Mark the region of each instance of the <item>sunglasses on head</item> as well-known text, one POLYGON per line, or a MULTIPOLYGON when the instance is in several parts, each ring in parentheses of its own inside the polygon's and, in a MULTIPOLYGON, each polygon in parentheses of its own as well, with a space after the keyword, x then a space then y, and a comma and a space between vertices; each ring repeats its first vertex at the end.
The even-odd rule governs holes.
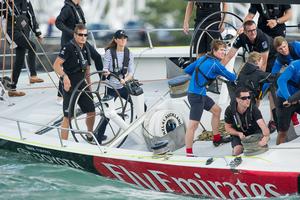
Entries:
POLYGON ((250 101, 251 97, 252 96, 244 96, 240 97, 241 100, 245 100, 249 99, 250 101))
POLYGON ((78 36, 83 37, 83 36, 86 37, 88 36, 88 34, 80 33, 76 33, 78 36))

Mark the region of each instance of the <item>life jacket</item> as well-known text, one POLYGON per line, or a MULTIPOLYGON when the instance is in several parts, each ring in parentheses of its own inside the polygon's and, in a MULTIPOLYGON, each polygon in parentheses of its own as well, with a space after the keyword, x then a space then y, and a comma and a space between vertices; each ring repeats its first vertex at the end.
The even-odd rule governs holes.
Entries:
POLYGON ((85 45, 83 45, 87 48, 85 48, 87 52, 87 59, 85 59, 85 58, 82 51, 83 47, 82 50, 79 45, 78 45, 74 39, 72 39, 71 42, 75 47, 78 53, 78 55, 79 61, 81 66, 80 69, 77 70, 72 73, 81 72, 79 71, 85 72, 89 64, 90 62, 91 64, 91 54, 89 48, 85 45))
MULTIPOLYGON (((293 60, 297 60, 300 59, 300 57, 295 51, 294 46, 293 48, 292 43, 288 43, 288 46, 290 54, 293 60)), ((287 57, 281 54, 280 55, 279 53, 277 58, 282 65, 289 65, 290 61, 287 58, 287 57)))
POLYGON ((211 55, 207 54, 205 54, 205 58, 202 61, 195 69, 196 73, 195 76, 196 84, 200 87, 208 86, 211 85, 214 80, 217 80, 215 79, 209 78, 202 72, 200 68, 203 63, 209 58, 213 58, 214 59, 215 57, 211 55), (198 73, 200 73, 206 80, 206 81, 203 85, 199 85, 198 80, 198 73))
POLYGON ((65 1, 65 4, 71 7, 76 18, 77 23, 80 24, 86 24, 86 23, 83 12, 80 6, 79 5, 77 9, 73 3, 69 1, 65 1))
POLYGON ((237 110, 237 102, 234 100, 233 100, 230 105, 232 110, 234 120, 236 125, 238 129, 242 130, 243 133, 246 133, 248 130, 251 125, 252 127, 253 115, 253 107, 252 102, 249 107, 250 108, 247 108, 245 116, 245 129, 244 127, 241 120, 240 115, 237 110))
POLYGON ((265 4, 261 3, 260 6, 261 4, 262 11, 263 13, 261 14, 265 17, 263 18, 270 19, 271 19, 279 17, 280 13, 280 9, 279 4, 272 4, 273 8, 274 9, 268 8, 269 7, 265 4))
POLYGON ((111 46, 110 51, 112 59, 113 72, 111 72, 117 76, 121 76, 120 75, 124 78, 128 71, 129 64, 130 58, 130 53, 128 48, 126 46, 124 49, 124 56, 122 66, 121 68, 118 64, 118 60, 116 50, 116 48, 112 47, 111 46))

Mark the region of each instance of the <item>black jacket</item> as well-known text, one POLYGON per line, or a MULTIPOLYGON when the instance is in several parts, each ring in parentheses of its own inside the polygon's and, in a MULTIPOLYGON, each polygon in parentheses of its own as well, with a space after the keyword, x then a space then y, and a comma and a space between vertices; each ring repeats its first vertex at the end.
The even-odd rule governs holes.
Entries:
MULTIPOLYGON (((29 35, 30 30, 31 29, 35 34, 37 37, 41 35, 41 32, 39 28, 39 24, 37 23, 35 15, 31 2, 28 0, 16 0, 14 1, 15 7, 14 12, 15 16, 14 17, 14 21, 16 21, 18 17, 23 16, 28 22, 30 29, 21 29, 23 30, 20 29, 16 26, 14 26, 14 37, 15 39, 22 36, 21 32, 19 31, 24 31, 25 35, 29 35)), ((7 28, 7 32, 10 36, 11 38, 12 32, 12 22, 11 24, 12 18, 12 2, 9 1, 10 8, 9 6, 8 11, 7 28)), ((6 0, 5 0, 1 2, 0 3, 0 7, 1 9, 3 5, 4 12, 3 10, 2 14, 5 18, 6 16, 6 0)))
POLYGON ((70 0, 65 0, 65 4, 61 10, 60 14, 57 16, 55 24, 58 29, 62 31, 61 44, 61 46, 63 46, 70 41, 73 37, 74 29, 76 25, 77 24, 81 23, 85 24, 86 22, 83 11, 82 10, 80 6, 81 5, 76 5, 70 0), (78 14, 80 16, 77 16, 77 12, 78 14))
POLYGON ((258 97, 262 84, 266 82, 274 82, 275 80, 275 75, 273 75, 270 73, 262 71, 259 67, 253 64, 249 63, 245 63, 245 64, 240 72, 238 76, 237 85, 241 87, 245 87, 249 89, 255 96, 256 97, 258 97))

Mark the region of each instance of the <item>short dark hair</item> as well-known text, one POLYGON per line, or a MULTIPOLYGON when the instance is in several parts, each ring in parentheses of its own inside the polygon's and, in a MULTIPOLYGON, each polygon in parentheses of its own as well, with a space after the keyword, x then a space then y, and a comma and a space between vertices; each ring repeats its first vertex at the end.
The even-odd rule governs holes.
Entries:
POLYGON ((75 34, 76 32, 77 34, 78 30, 87 30, 86 26, 84 24, 80 23, 81 24, 76 24, 74 30, 75 34))
POLYGON ((240 97, 240 93, 245 92, 250 92, 250 90, 245 87, 238 87, 235 91, 235 97, 238 98, 240 97))
POLYGON ((248 20, 244 22, 243 25, 244 31, 248 25, 249 26, 250 26, 254 24, 256 25, 255 21, 252 20, 248 20))

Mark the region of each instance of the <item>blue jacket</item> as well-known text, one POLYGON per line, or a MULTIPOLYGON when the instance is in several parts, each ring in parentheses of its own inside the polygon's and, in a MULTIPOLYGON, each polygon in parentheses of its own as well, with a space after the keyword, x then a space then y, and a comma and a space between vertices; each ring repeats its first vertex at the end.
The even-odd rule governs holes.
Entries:
MULTIPOLYGON (((281 68, 283 67, 284 63, 281 63, 280 59, 277 56, 277 59, 276 59, 272 68, 272 69, 271 73, 274 74, 280 72, 281 68)), ((300 42, 296 41, 289 43, 289 46, 293 46, 292 47, 294 50, 295 54, 299 57, 300 57, 300 42)), ((289 65, 291 61, 297 60, 290 54, 286 56, 280 55, 283 57, 287 60, 287 61, 289 65)))
POLYGON ((207 83, 207 81, 205 77, 199 72, 198 75, 198 85, 196 82, 196 67, 199 67, 199 69, 207 78, 212 79, 216 79, 217 76, 223 76, 229 80, 229 81, 233 81, 237 78, 235 74, 228 71, 220 62, 221 61, 216 58, 211 56, 205 55, 199 58, 194 62, 189 65, 185 68, 184 72, 192 76, 189 86, 188 91, 188 93, 192 93, 202 95, 206 95, 206 90, 205 83, 207 83), (204 62, 202 60, 206 59, 204 62))
POLYGON ((291 62, 291 63, 286 69, 280 76, 277 81, 278 88, 277 91, 277 96, 284 98, 286 100, 288 100, 288 98, 299 90, 299 88, 297 88, 291 85, 288 81, 292 81, 297 84, 299 84, 300 82, 300 60, 298 60, 291 62))

